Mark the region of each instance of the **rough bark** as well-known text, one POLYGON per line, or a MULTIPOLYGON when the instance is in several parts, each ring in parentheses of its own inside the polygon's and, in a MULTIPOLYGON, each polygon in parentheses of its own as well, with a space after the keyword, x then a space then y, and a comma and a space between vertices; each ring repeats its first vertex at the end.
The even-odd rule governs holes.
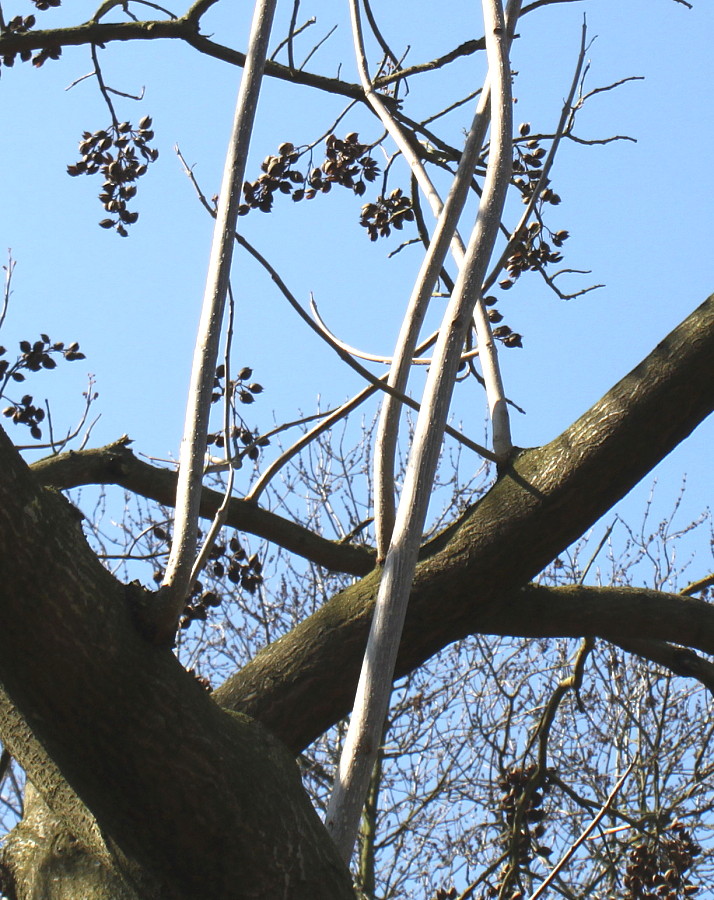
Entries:
MULTIPOLYGON (((248 711, 295 752, 345 714, 354 691, 379 572, 368 575, 258 657, 209 698, 165 649, 146 644, 133 625, 128 591, 102 568, 82 538, 77 512, 61 496, 41 488, 3 436, 0 449, 0 681, 23 720, 0 707, 0 732, 70 833, 91 844, 93 828, 67 801, 49 758, 96 817, 101 831, 128 866, 161 884, 166 897, 348 897, 352 890, 281 746, 256 723, 218 707, 248 711)), ((700 600, 655 592, 574 588, 549 590, 528 585, 528 581, 634 485, 714 408, 714 299, 710 298, 597 404, 548 446, 519 452, 488 494, 424 550, 416 578, 398 662, 399 674, 412 669, 448 643, 475 631, 520 635, 600 635, 638 652, 670 654, 686 674, 691 652, 678 656, 672 642, 711 653, 714 609, 700 600)))
MULTIPOLYGON (((223 711, 167 650, 143 641, 132 619, 130 593, 102 567, 82 537, 79 513, 61 496, 40 487, 3 433, 0 441, 0 682, 32 733, 129 864, 159 883, 164 898, 331 898, 352 896, 351 881, 304 792, 293 759, 261 726, 246 717, 223 711)), ((35 785, 41 778, 42 759, 33 744, 11 748, 35 785)))
POLYGON ((129 900, 147 900, 152 896, 151 887, 144 884, 140 895, 129 886, 111 862, 89 851, 50 809, 39 792, 28 783, 25 790, 23 819, 11 833, 3 850, 3 857, 7 865, 5 874, 11 878, 13 900, 129 900))

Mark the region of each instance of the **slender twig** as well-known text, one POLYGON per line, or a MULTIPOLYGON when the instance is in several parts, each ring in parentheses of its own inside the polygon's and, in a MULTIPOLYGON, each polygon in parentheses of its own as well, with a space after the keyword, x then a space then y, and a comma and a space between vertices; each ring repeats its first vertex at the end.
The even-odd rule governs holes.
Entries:
POLYGON ((293 47, 293 41, 299 8, 300 4, 300 0, 293 0, 293 7, 287 40, 288 54, 288 63, 291 70, 295 71, 293 47))
POLYGON ((291 37, 296 37, 308 28, 317 23, 317 19, 315 17, 311 17, 293 31, 277 45, 270 58, 271 61, 274 61, 279 53, 288 43, 291 37))
POLYGON ((2 308, 0 311, 0 329, 3 326, 7 313, 12 292, 11 286, 13 274, 16 266, 16 262, 13 258, 10 250, 8 250, 8 263, 2 267, 5 272, 2 303, 2 308))
MULTIPOLYGON (((38 450, 51 449, 55 455, 61 452, 72 439, 76 438, 86 424, 90 407, 96 397, 93 391, 94 383, 94 377, 90 375, 86 392, 84 392, 85 404, 82 414, 75 428, 69 430, 63 439, 55 441, 54 432, 49 401, 45 397, 45 408, 47 412, 47 418, 49 434, 49 441, 45 443, 37 443, 29 445, 15 445, 17 450, 38 450)), ((100 413, 92 422, 87 429, 83 442, 85 443, 95 424, 101 416, 100 413)))
POLYGON ((538 900, 553 881, 558 873, 565 867, 580 845, 585 841, 601 820, 608 812, 615 798, 636 764, 636 757, 631 762, 610 793, 600 810, 581 834, 573 843, 537 889, 530 896, 527 900, 538 900))
POLYGON ((249 49, 238 96, 232 134, 219 198, 211 255, 190 383, 186 417, 179 461, 174 539, 163 582, 158 628, 163 638, 172 636, 185 602, 194 560, 202 481, 213 384, 234 243, 234 234, 252 128, 265 65, 271 28, 277 0, 260 0, 256 3, 249 41, 249 49))
POLYGON ((228 317, 224 355, 225 385, 223 409, 224 416, 223 429, 224 449, 228 473, 223 500, 215 514, 201 548, 196 557, 190 576, 186 594, 190 596, 196 581, 207 562, 219 533, 226 521, 233 489, 235 470, 231 452, 230 434, 231 428, 232 394, 230 379, 230 356, 233 334, 235 307, 232 291, 229 282, 228 289, 228 317))
MULTIPOLYGON (((351 355, 364 360, 389 365, 393 365, 393 358, 370 353, 351 346, 334 335, 322 318, 314 301, 311 296, 310 308, 321 331, 340 347, 351 355)), ((410 360, 412 365, 432 365, 432 358, 414 357, 410 360)), ((477 357, 479 353, 478 348, 464 352, 461 356, 461 360, 465 361, 477 357)), ((433 341, 438 337, 438 331, 432 335, 433 341)))
POLYGON ((438 112, 423 120, 422 125, 424 126, 433 122, 466 104, 476 97, 480 95, 482 88, 478 88, 470 93, 465 97, 451 104, 438 112))
POLYGON ((302 72, 305 66, 317 51, 332 35, 337 29, 337 25, 334 25, 325 35, 321 40, 316 43, 306 56, 299 68, 298 71, 302 72))
POLYGON ((115 88, 107 87, 107 92, 128 99, 139 101, 143 100, 145 93, 145 88, 143 85, 139 94, 133 94, 126 92, 121 91, 115 88))
POLYGON ((466 56, 485 49, 484 39, 479 39, 468 41, 446 54, 431 61, 411 66, 405 69, 401 69, 375 80, 375 86, 381 88, 395 82, 417 74, 436 70, 461 57, 466 56))
POLYGON ((371 7, 369 0, 363 0, 366 17, 373 34, 376 39, 386 58, 396 69, 400 67, 400 61, 390 47, 383 36, 378 26, 371 7))
POLYGON ((109 94, 109 91, 104 81, 97 55, 97 45, 93 43, 91 46, 91 55, 94 65, 94 71, 100 91, 110 112, 112 123, 116 129, 119 125, 119 121, 109 94))
POLYGON ((291 428, 306 424, 317 419, 323 419, 332 414, 333 410, 328 410, 316 413, 287 422, 283 423, 268 431, 260 434, 249 443, 242 447, 240 453, 237 453, 227 460, 218 458, 209 457, 208 463, 205 470, 206 474, 226 471, 232 464, 237 468, 241 465, 244 457, 254 448, 265 444, 270 438, 291 428))
MULTIPOLYGON (((261 475, 244 499, 255 503, 280 469, 305 447, 348 415, 376 393, 377 389, 384 389, 386 375, 379 379, 379 384, 370 385, 332 412, 325 420, 305 434, 272 463, 261 475)), ((445 430, 447 434, 459 441, 469 448, 493 462, 497 461, 487 449, 476 444, 448 425, 445 430)), ((417 348, 416 354, 424 352, 435 342, 433 337, 424 342, 417 348)), ((416 402, 405 396, 402 401, 416 409, 420 408, 416 402)))

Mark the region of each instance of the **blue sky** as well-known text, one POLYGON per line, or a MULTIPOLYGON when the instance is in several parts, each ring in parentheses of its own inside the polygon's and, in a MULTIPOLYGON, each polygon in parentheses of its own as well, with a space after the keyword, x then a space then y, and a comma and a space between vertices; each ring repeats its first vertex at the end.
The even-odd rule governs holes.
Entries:
MULTIPOLYGON (((110 45, 100 55, 106 81, 123 92, 146 92, 142 103, 116 98, 120 119, 152 115, 161 157, 138 187, 139 222, 126 240, 96 226, 104 214, 96 198, 99 182, 65 176, 82 131, 105 127, 110 120, 92 78, 65 89, 92 69, 88 48, 71 48, 39 70, 18 63, 0 77, 0 248, 11 248, 17 262, 13 301, 1 342, 12 349, 15 340, 47 331, 54 340, 78 340, 88 358, 50 374, 27 389, 50 398, 55 422, 69 425, 79 411, 88 371, 95 374, 101 415, 90 442, 97 446, 128 432, 137 450, 163 458, 177 455, 193 341, 213 225, 198 203, 172 149, 178 144, 208 196, 217 190, 240 71, 171 42, 110 45)), ((569 230, 564 263, 593 272, 574 286, 597 282, 607 287, 571 301, 559 301, 532 276, 526 277, 499 303, 509 325, 524 335, 524 348, 501 354, 507 393, 528 412, 513 421, 515 443, 531 447, 555 436, 646 355, 662 337, 714 290, 710 243, 714 191, 709 170, 714 127, 712 98, 714 10, 708 0, 695 0, 693 11, 671 0, 595 0, 540 9, 524 19, 514 49, 516 119, 545 132, 554 127, 576 63, 583 13, 593 38, 587 87, 594 88, 634 75, 645 78, 592 98, 579 115, 576 131, 584 139, 629 134, 638 140, 591 147, 566 143, 553 170, 553 186, 564 200, 551 216, 552 227, 569 230)), ((306 303, 312 290, 327 323, 350 344, 389 355, 419 260, 413 247, 387 261, 399 238, 371 244, 357 222, 362 199, 334 192, 309 204, 280 200, 269 217, 256 211, 240 221, 246 236, 272 261, 295 294, 306 303)), ((251 366, 265 391, 250 413, 262 428, 322 405, 339 404, 362 385, 298 320, 256 265, 239 252, 233 270, 238 309, 234 364, 251 366)), ((407 63, 430 59, 480 33, 478 4, 413 0, 408 4, 383 4, 378 13, 383 32, 398 54, 410 47, 407 63)), ((267 80, 261 101, 248 178, 281 141, 303 144, 327 129, 343 104, 318 92, 267 80)), ((711 503, 711 420, 658 468, 662 504, 669 508, 687 472, 689 486, 681 524, 711 503)), ((357 80, 343 8, 321 0, 302 0, 299 22, 314 14, 318 21, 296 44, 296 55, 304 54, 338 21, 339 27, 308 65, 321 73, 357 80)), ((484 61, 469 57, 434 76, 416 75, 405 103, 406 112, 434 111, 479 85, 484 61)), ((250 4, 219 6, 205 25, 224 43, 243 48, 250 4)), ((481 394, 471 383, 459 390, 453 415, 477 441, 483 436, 485 411, 481 394)), ((37 16, 45 26, 90 18, 95 4, 78 2, 37 16)), ((373 141, 381 132, 362 110, 337 128, 373 141)), ((471 113, 463 110, 444 119, 440 133, 456 142, 471 113)), ((635 519, 651 486, 651 477, 626 501, 625 514, 635 519)), ((283 38, 292 4, 284 5, 272 44, 283 38)), ((396 163, 389 187, 408 186, 407 174, 396 163)), ((18 0, 4 15, 31 12, 31 3, 18 0)), ((712 566, 708 558, 691 576, 705 575, 712 566)))

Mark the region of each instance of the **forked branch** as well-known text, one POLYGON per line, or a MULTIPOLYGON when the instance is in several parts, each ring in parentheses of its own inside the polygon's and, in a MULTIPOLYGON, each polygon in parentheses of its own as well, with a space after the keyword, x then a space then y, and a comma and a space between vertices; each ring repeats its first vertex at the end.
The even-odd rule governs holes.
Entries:
POLYGON ((512 104, 505 18, 499 0, 484 0, 484 18, 492 91, 492 147, 478 216, 455 289, 446 311, 418 420, 392 539, 381 582, 351 720, 328 809, 326 823, 343 859, 350 860, 363 801, 377 752, 391 692, 391 683, 423 528, 455 378, 474 303, 480 295, 481 286, 499 228, 511 171, 512 104))

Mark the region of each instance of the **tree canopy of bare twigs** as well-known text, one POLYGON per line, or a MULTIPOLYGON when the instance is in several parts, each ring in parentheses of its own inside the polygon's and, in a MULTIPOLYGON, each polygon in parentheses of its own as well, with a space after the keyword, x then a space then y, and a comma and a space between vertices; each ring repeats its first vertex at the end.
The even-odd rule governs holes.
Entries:
MULTIPOLYGON (((566 260, 569 232, 557 221, 557 155, 566 143, 610 143, 622 135, 582 139, 576 125, 585 104, 633 79, 592 88, 587 80, 591 36, 583 19, 569 84, 549 123, 515 122, 513 47, 528 19, 577 0, 481 0, 479 31, 431 59, 408 62, 408 33, 387 34, 373 0, 350 0, 331 14, 350 35, 352 57, 327 68, 318 62, 335 29, 320 32, 301 1, 256 0, 245 45, 212 29, 219 0, 198 0, 179 13, 143 0, 106 0, 83 22, 59 0, 32 0, 33 14, 0 6, 0 89, 16 67, 50 68, 62 55, 84 54, 101 103, 108 125, 84 132, 68 176, 97 181, 105 238, 140 240, 141 189, 158 158, 155 117, 124 118, 138 97, 112 83, 104 62, 117 44, 173 41, 222 63, 239 88, 222 183, 216 196, 177 148, 199 216, 212 216, 214 232, 177 463, 145 457, 127 433, 100 447, 92 441, 98 395, 90 378, 79 422, 68 428, 36 394, 56 366, 86 359, 79 346, 44 334, 0 352, 0 388, 10 437, 0 432, 0 794, 7 833, 0 854, 0 893, 8 900, 239 898, 392 898, 534 900, 542 896, 683 900, 712 882, 710 700, 714 685, 711 560, 679 561, 689 539, 712 531, 710 515, 682 525, 677 506, 658 523, 647 508, 638 527, 612 508, 708 417, 714 406, 714 295, 702 303, 574 422, 540 446, 523 449, 511 416, 523 412, 509 390, 508 358, 524 345, 506 298, 523 283, 535 278, 562 301, 600 288, 566 260), (355 230, 378 246, 398 236, 391 256, 421 253, 390 354, 355 346, 251 239, 250 223, 286 204, 312 211, 334 194, 360 198, 355 230), (233 252, 262 268, 277 294, 361 385, 346 401, 256 427, 253 404, 264 404, 263 373, 235 360, 234 342, 251 311, 233 299, 241 279, 233 252), (342 103, 308 139, 285 134, 277 147, 260 146, 260 95, 274 79, 293 85, 305 104, 342 103), (426 114, 416 101, 424 85, 470 59, 469 83, 438 88, 439 111, 426 114), (451 403, 463 384, 478 390, 482 408, 457 425, 451 403), (62 27, 44 27, 43 17, 62 11, 62 27), (450 115, 463 115, 462 131, 444 127, 450 115)), ((19 292, 13 255, 7 257, 0 322, 4 326, 19 292)))

